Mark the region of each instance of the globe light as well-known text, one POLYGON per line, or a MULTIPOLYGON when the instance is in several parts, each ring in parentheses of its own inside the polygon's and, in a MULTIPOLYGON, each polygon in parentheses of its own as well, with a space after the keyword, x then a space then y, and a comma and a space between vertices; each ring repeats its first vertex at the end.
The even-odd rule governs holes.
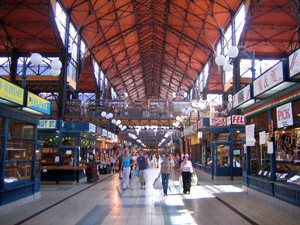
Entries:
POLYGON ((227 72, 231 72, 233 69, 233 65, 229 63, 226 63, 223 67, 224 71, 227 72))
POLYGON ((231 46, 228 50, 228 56, 231 58, 236 58, 238 56, 239 52, 239 51, 238 47, 234 46, 231 46))
POLYGON ((111 124, 114 124, 116 123, 116 120, 114 119, 113 118, 111 122, 113 123, 111 124))
POLYGON ((101 115, 102 117, 106 117, 107 114, 104 110, 102 113, 101 111, 101 115))
POLYGON ((61 71, 59 68, 59 70, 51 69, 50 71, 50 75, 55 76, 56 76, 60 75, 61 71))
POLYGON ((35 53, 31 54, 30 58, 30 62, 35 66, 37 66, 41 64, 42 62, 42 56, 38 53, 35 53))
POLYGON ((219 66, 223 66, 226 62, 226 57, 223 55, 218 55, 215 59, 216 64, 219 66))
POLYGON ((60 70, 62 66, 62 64, 60 60, 58 59, 54 59, 51 63, 50 65, 52 69, 56 70, 60 70))

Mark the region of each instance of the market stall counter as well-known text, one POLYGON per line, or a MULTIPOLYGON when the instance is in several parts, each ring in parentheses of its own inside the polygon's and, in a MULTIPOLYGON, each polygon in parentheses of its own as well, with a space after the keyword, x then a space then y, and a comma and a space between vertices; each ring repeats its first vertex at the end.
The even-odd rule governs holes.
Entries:
POLYGON ((81 178, 85 177, 84 174, 85 174, 86 166, 84 165, 82 166, 43 166, 42 169, 41 177, 41 181, 56 181, 56 184, 59 184, 60 181, 75 181, 78 183, 81 178))

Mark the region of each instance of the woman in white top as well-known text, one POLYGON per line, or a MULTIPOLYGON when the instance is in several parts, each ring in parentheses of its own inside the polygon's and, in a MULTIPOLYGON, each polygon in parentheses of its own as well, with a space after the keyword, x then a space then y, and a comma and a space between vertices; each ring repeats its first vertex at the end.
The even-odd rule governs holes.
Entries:
POLYGON ((190 193, 191 183, 191 176, 194 171, 193 172, 193 167, 191 161, 188 160, 188 156, 186 154, 183 158, 183 162, 182 160, 180 167, 183 183, 183 194, 190 193))

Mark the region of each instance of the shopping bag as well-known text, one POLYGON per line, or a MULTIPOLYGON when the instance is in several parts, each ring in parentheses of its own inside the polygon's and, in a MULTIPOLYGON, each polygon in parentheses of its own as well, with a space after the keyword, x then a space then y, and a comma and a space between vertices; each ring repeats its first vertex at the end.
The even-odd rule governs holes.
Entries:
POLYGON ((172 179, 170 179, 169 182, 168 188, 169 192, 173 192, 174 188, 174 183, 172 179))
POLYGON ((193 173, 191 177, 191 185, 195 186, 195 184, 196 186, 198 182, 198 178, 196 173, 193 173))
POLYGON ((179 190, 182 190, 183 188, 183 180, 181 175, 179 178, 179 190))
POLYGON ((139 170, 135 170, 134 174, 135 176, 139 176, 139 170))
POLYGON ((160 178, 160 174, 155 180, 153 184, 154 189, 162 189, 162 183, 160 178))

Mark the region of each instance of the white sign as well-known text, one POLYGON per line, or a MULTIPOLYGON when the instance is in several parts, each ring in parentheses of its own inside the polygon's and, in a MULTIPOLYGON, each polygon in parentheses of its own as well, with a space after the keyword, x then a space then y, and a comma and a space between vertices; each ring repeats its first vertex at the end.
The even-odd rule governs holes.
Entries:
POLYGON ((239 125, 244 125, 244 116, 242 115, 233 115, 232 114, 231 119, 232 124, 239 125))
POLYGON ((274 152, 273 145, 273 142, 268 142, 268 151, 267 149, 268 153, 269 154, 275 153, 274 152))
POLYGON ((260 145, 265 144, 266 144, 266 132, 264 131, 260 132, 259 133, 259 143, 260 145))
POLYGON ((257 96, 262 93, 281 83, 284 79, 283 72, 283 66, 282 62, 281 62, 277 64, 269 70, 253 81, 253 91, 254 96, 257 96))
POLYGON ((300 49, 298 49, 298 50, 289 56, 289 71, 290 77, 292 77, 300 73, 300 49))
POLYGON ((94 124, 90 123, 89 124, 89 130, 90 132, 94 132, 95 134, 96 130, 96 126, 94 124))
POLYGON ((279 128, 287 126, 293 125, 293 115, 292 108, 292 104, 291 102, 276 108, 277 122, 277 127, 279 128))
POLYGON ((55 129, 56 127, 56 120, 39 120, 39 123, 37 127, 39 129, 55 129))
POLYGON ((234 108, 251 99, 251 94, 250 96, 251 92, 251 86, 250 84, 248 85, 242 89, 233 96, 233 108, 234 108))
POLYGON ((202 138, 202 132, 199 131, 198 134, 198 138, 202 138))
POLYGON ((255 131, 254 133, 255 129, 255 124, 250 124, 252 125, 247 125, 245 126, 246 136, 246 146, 255 146, 255 131))

